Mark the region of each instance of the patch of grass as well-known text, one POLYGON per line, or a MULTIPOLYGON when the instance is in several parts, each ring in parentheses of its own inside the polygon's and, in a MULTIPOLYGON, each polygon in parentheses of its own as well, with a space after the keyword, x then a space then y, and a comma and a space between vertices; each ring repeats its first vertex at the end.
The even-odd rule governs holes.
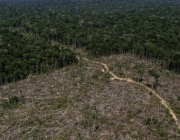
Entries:
POLYGON ((91 77, 91 78, 95 80, 98 80, 98 75, 96 74, 91 77))
POLYGON ((173 107, 175 112, 175 113, 180 114, 180 107, 173 107))
POLYGON ((123 130, 125 126, 126 125, 121 124, 117 126, 118 131, 119 130, 123 130))
POLYGON ((99 119, 98 114, 98 109, 97 111, 96 106, 92 106, 92 107, 88 105, 85 105, 83 109, 82 108, 81 112, 83 116, 83 119, 80 123, 83 127, 84 128, 86 129, 93 126, 94 123, 95 125, 98 121, 98 117, 99 119))
POLYGON ((167 140, 168 140, 167 137, 167 133, 162 130, 158 130, 160 136, 166 139, 167 140))
POLYGON ((7 108, 11 109, 18 108, 19 105, 25 103, 25 99, 26 98, 22 97, 13 96, 11 97, 7 100, 3 100, 1 104, 1 105, 3 108, 7 108))
POLYGON ((96 81, 99 81, 104 83, 108 83, 110 78, 110 75, 107 73, 103 73, 100 71, 96 71, 94 75, 93 74, 91 78, 96 81))
POLYGON ((138 64, 133 67, 133 68, 137 70, 139 70, 145 67, 144 66, 143 64, 138 64))
POLYGON ((146 125, 151 125, 159 123, 157 122, 159 121, 155 118, 153 118, 147 117, 144 121, 146 125))
POLYGON ((90 120, 84 120, 80 122, 81 126, 84 126, 82 127, 86 129, 93 126, 93 122, 90 120))
POLYGON ((66 97, 64 97, 57 99, 56 103, 57 101, 57 108, 60 109, 64 109, 68 107, 68 105, 70 102, 68 98, 69 97, 64 96, 66 97))

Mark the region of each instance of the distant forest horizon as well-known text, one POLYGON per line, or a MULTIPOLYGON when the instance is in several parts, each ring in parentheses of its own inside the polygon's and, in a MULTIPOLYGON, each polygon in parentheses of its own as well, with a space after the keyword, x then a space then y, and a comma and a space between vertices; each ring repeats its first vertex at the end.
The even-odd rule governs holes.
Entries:
POLYGON ((76 56, 77 54, 70 49, 71 45, 82 49, 87 52, 91 56, 100 57, 115 54, 129 53, 143 59, 151 61, 160 64, 164 68, 179 73, 180 71, 180 0, 0 0, 0 83, 2 84, 15 81, 26 78, 30 74, 38 74, 64 67, 78 62, 76 56))

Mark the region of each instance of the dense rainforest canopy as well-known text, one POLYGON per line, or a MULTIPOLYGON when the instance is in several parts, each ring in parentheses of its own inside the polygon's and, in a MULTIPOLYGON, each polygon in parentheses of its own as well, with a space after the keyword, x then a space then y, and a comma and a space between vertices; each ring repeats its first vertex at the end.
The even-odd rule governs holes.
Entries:
POLYGON ((75 55, 67 46, 74 46, 82 48, 90 53, 90 55, 98 56, 122 53, 130 53, 142 58, 145 59, 160 63, 163 67, 180 73, 180 0, 0 0, 0 83, 4 83, 18 80, 24 78, 30 74, 46 72, 46 71, 59 68, 72 63, 77 62, 75 55))

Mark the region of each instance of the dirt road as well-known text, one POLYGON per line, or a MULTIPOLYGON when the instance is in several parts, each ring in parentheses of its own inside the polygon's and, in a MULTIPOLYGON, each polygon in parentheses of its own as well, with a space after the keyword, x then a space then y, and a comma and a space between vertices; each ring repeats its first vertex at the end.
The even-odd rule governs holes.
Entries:
POLYGON ((148 87, 143 84, 132 80, 133 79, 127 78, 122 78, 117 76, 112 72, 110 71, 108 66, 104 63, 93 61, 86 58, 82 58, 83 60, 98 64, 102 64, 100 65, 104 66, 105 70, 102 70, 102 72, 105 71, 109 73, 112 77, 112 78, 110 79, 115 80, 115 79, 128 82, 141 86, 149 91, 154 95, 160 100, 162 105, 169 110, 169 112, 172 116, 172 117, 174 120, 179 129, 180 129, 180 123, 179 125, 177 117, 176 115, 171 108, 161 96, 154 90, 148 87))

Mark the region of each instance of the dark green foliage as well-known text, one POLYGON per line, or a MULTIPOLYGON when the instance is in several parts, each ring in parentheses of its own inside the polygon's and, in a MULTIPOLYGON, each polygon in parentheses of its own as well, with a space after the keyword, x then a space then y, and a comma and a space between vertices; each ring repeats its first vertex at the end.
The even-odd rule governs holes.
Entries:
POLYGON ((89 52, 89 54, 96 56, 108 55, 122 53, 131 53, 136 55, 143 59, 150 60, 161 63, 162 67, 178 72, 180 72, 180 28, 179 24, 180 20, 180 4, 178 0, 174 0, 170 1, 166 0, 161 1, 157 0, 140 0, 136 1, 132 0, 108 0, 104 1, 98 0, 87 1, 57 0, 34 0, 30 1, 14 0, 1 0, 0 5, 0 83, 5 83, 19 80, 24 78, 30 74, 42 73, 51 70, 59 68, 77 61, 74 54, 69 49, 61 48, 51 43, 53 41, 67 46, 72 45, 83 48, 89 52))
POLYGON ((57 104, 57 108, 60 109, 64 109, 68 107, 69 102, 67 97, 63 97, 59 99, 58 98, 57 104))
POLYGON ((156 79, 160 78, 159 77, 159 74, 158 74, 152 69, 147 72, 156 79))
POLYGON ((180 97, 178 96, 177 100, 180 101, 180 97))
POLYGON ((8 108, 12 109, 18 107, 18 105, 24 103, 25 101, 26 100, 22 97, 13 96, 13 97, 8 98, 10 99, 4 100, 1 102, 1 106, 4 108, 8 108))
MULTIPOLYGON (((30 74, 37 74, 42 73, 68 65, 77 61, 74 53, 72 53, 69 49, 61 48, 58 46, 53 46, 48 42, 42 44, 41 41, 33 42, 26 37, 24 37, 21 33, 17 32, 18 31, 14 32, 7 30, 3 35, 3 43, 0 47, 0 78, 0 84, 19 80, 24 78, 30 74)), ((1 30, 2 32, 5 30, 1 30)))
POLYGON ((158 120, 157 119, 148 117, 149 118, 145 119, 145 124, 147 125, 151 125, 159 123, 158 122, 158 120))

